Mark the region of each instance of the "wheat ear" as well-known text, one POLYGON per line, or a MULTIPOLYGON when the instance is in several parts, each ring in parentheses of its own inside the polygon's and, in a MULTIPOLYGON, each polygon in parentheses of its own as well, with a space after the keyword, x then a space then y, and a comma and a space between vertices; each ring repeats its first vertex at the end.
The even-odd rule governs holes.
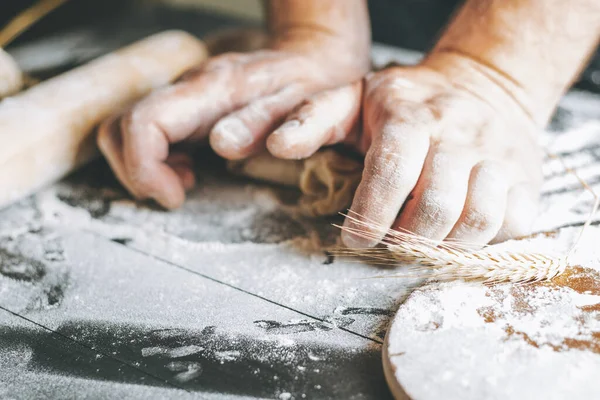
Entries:
MULTIPOLYGON (((332 253, 342 256, 365 257, 377 263, 391 265, 400 263, 409 265, 410 270, 420 276, 441 280, 463 279, 468 280, 482 280, 488 284, 505 282, 518 283, 530 283, 550 279, 562 273, 567 265, 566 256, 554 257, 538 253, 516 252, 497 250, 490 246, 477 249, 466 244, 454 241, 434 241, 405 230, 383 230, 376 224, 355 213, 350 212, 346 217, 354 222, 354 228, 338 226, 342 230, 367 239, 378 239, 382 234, 386 236, 381 243, 385 248, 363 249, 340 249, 332 253)), ((385 275, 386 279, 398 275, 385 275)))
MULTIPOLYGON (((383 236, 382 248, 352 249, 340 249, 332 251, 333 254, 358 258, 367 258, 372 263, 384 265, 408 264, 411 271, 416 273, 416 276, 444 280, 462 279, 467 280, 478 280, 488 284, 507 282, 514 283, 531 283, 551 279, 563 273, 569 264, 569 259, 577 247, 584 232, 590 225, 600 205, 600 196, 559 156, 547 153, 549 157, 560 160, 565 170, 575 176, 584 189, 592 194, 594 201, 588 217, 569 251, 564 256, 552 256, 539 253, 502 251, 491 246, 478 247, 456 241, 434 241, 405 230, 383 229, 377 224, 352 211, 345 217, 354 222, 355 228, 334 225, 347 232, 367 239, 378 240, 383 236)), ((380 278, 400 277, 400 275, 387 275, 380 278)))

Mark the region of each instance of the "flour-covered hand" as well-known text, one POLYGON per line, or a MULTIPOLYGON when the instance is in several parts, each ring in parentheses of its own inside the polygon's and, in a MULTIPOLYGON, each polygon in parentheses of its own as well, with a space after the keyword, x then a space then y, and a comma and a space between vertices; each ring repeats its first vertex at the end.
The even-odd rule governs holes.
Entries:
POLYGON ((105 122, 99 129, 98 144, 120 182, 138 199, 151 198, 167 208, 179 207, 185 199, 185 191, 193 186, 195 181, 192 159, 184 152, 178 151, 171 145, 182 142, 198 142, 207 140, 218 154, 229 159, 245 158, 262 150, 267 136, 284 118, 295 107, 311 94, 356 80, 368 70, 370 41, 368 17, 364 0, 335 0, 324 2, 312 0, 269 1, 270 41, 267 49, 249 53, 233 53, 216 56, 172 85, 151 94, 122 115, 105 122))
MULTIPOLYGON (((284 158, 305 157, 322 145, 343 142, 350 143, 365 154, 365 169, 351 209, 379 229, 366 235, 369 240, 344 230, 342 238, 349 247, 364 247, 376 245, 388 228, 403 228, 420 235, 437 240, 448 238, 478 244, 528 234, 535 215, 540 181, 541 150, 537 144, 538 132, 547 123, 561 96, 573 81, 600 39, 600 3, 596 0, 545 0, 540 14, 541 1, 531 0, 514 2, 467 0, 423 62, 415 67, 392 67, 367 77, 363 87, 357 84, 314 96, 268 139, 268 149, 276 156, 284 158)), ((350 229, 356 226, 348 218, 345 223, 350 229)))
MULTIPOLYGON (((444 59, 442 69, 425 64, 415 67, 392 67, 370 75, 365 79, 364 90, 357 84, 322 93, 310 99, 278 130, 269 138, 268 148, 276 156, 286 158, 306 157, 322 145, 343 142, 350 144, 365 154, 365 169, 350 210, 379 227, 381 232, 389 228, 402 228, 419 235, 438 240, 446 238, 481 244, 527 234, 535 217, 540 181, 541 150, 537 143, 538 127, 524 110, 514 100, 478 71, 472 70, 458 60, 444 59), (361 100, 362 104, 362 126, 359 126, 361 100)), ((344 232, 342 237, 346 245, 353 247, 371 247, 379 241, 344 232)), ((369 237, 383 239, 383 234, 373 231, 369 237)), ((352 228, 354 223, 348 218, 346 226, 352 228)))

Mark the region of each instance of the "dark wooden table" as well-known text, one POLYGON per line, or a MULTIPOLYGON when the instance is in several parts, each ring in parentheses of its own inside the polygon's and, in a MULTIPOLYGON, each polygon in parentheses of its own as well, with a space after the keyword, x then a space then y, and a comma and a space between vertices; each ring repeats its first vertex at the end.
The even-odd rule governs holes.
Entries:
MULTIPOLYGON (((295 192, 234 177, 225 172, 222 162, 206 151, 198 152, 199 186, 181 209, 168 213, 148 204, 134 203, 116 182, 106 165, 100 160, 44 191, 0 212, 0 398, 128 398, 263 398, 300 399, 304 398, 383 399, 390 396, 382 374, 380 349, 389 319, 417 282, 407 279, 366 279, 382 273, 375 267, 335 260, 321 249, 335 241, 338 233, 328 220, 312 220, 296 216, 289 206, 295 192)), ((48 76, 160 29, 185 28, 201 37, 211 31, 240 23, 213 16, 158 8, 149 8, 18 43, 11 52, 31 72, 48 76)), ((560 108, 552 128, 559 131, 591 117, 583 102, 560 108)), ((417 53, 379 48, 374 53, 380 64, 394 58, 408 63, 419 57, 417 53)))

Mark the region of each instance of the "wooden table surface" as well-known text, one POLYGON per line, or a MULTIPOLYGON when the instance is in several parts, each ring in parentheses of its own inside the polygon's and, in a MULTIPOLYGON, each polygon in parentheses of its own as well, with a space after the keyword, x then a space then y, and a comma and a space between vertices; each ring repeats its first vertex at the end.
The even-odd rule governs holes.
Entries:
MULTIPOLYGON (((390 397, 381 366, 381 346, 390 317, 419 282, 407 279, 367 279, 383 272, 375 267, 333 259, 321 249, 335 242, 338 233, 329 220, 312 220, 297 216, 290 207, 295 192, 237 178, 225 173, 222 162, 202 149, 198 154, 199 186, 181 209, 171 212, 131 201, 102 161, 96 162, 59 183, 0 212, 0 398, 216 398, 264 398, 297 399, 307 398, 382 399, 390 397)), ((31 71, 44 71, 40 49, 65 55, 45 71, 57 71, 163 28, 183 27, 201 36, 213 29, 233 23, 218 19, 150 13, 132 19, 65 32, 12 49, 17 59, 31 71), (109 26, 120 27, 122 34, 101 35, 109 26)), ((561 108, 552 126, 557 132, 597 117, 593 99, 584 97, 561 108)), ((419 54, 379 47, 374 55, 380 65, 393 58, 413 63, 419 54)))

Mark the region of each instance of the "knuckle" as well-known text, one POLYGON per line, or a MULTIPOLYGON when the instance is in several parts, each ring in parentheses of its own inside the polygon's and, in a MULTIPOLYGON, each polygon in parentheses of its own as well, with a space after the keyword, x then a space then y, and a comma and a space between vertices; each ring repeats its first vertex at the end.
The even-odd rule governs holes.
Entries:
POLYGON ((407 132, 405 128, 401 122, 393 119, 391 119, 384 123, 380 130, 379 135, 383 148, 382 150, 386 149, 388 150, 392 149, 394 150, 398 149, 401 145, 405 144, 407 140, 411 140, 411 135, 407 134, 407 132))
POLYGON ((391 146, 382 146, 373 151, 370 157, 370 164, 373 165, 374 173, 377 175, 387 179, 390 186, 394 188, 399 180, 399 176, 405 172, 407 161, 404 155, 391 146))
POLYGON ((381 85, 373 87, 367 87, 364 95, 365 103, 368 107, 375 108, 380 108, 384 107, 386 108, 390 108, 389 103, 395 100, 397 101, 397 97, 390 95, 387 91, 382 89, 381 85))
POLYGON ((140 129, 139 128, 140 123, 145 117, 139 107, 135 107, 121 118, 120 125, 121 132, 125 135, 133 133, 137 133, 140 129))
POLYGON ((379 85, 384 84, 395 78, 397 74, 398 67, 389 67, 373 73, 367 74, 366 79, 367 85, 372 86, 370 87, 375 87, 379 85))
POLYGON ((250 121, 248 122, 260 121, 269 122, 272 120, 273 116, 268 104, 266 101, 256 101, 247 105, 246 107, 239 111, 238 116, 240 119, 250 121))
POLYGON ((490 191, 498 194, 506 192, 508 188, 508 183, 507 168, 502 163, 495 161, 487 160, 477 163, 473 169, 473 179, 476 185, 482 184, 490 191))
POLYGON ((431 224, 435 226, 444 226, 451 225, 458 219, 464 203, 457 196, 446 193, 442 193, 436 190, 430 189, 426 189, 421 196, 417 207, 420 218, 427 220, 431 224))
POLYGON ((455 125, 464 129, 472 129, 474 128, 481 129, 493 119, 492 109, 486 106, 482 107, 479 100, 455 93, 451 93, 437 96, 427 101, 430 108, 437 111, 442 118, 449 124, 455 125))
POLYGON ((299 120, 302 124, 308 120, 315 115, 318 108, 318 104, 314 98, 309 98, 300 103, 300 104, 295 112, 291 113, 293 118, 289 118, 299 120))
POLYGON ((155 123, 156 119, 155 107, 148 107, 149 103, 141 102, 128 112, 122 116, 119 127, 123 135, 142 135, 147 133, 155 123))
POLYGON ((471 208, 465 212, 463 219, 464 224, 478 231, 486 231, 500 228, 502 221, 502 216, 499 210, 490 205, 486 207, 471 208))
POLYGON ((219 55, 213 57, 208 60, 204 66, 197 70, 195 76, 201 75, 204 72, 210 72, 214 71, 228 68, 233 66, 237 64, 243 64, 247 62, 248 56, 247 54, 232 52, 219 55))
POLYGON ((404 100, 392 94, 387 94, 383 93, 383 95, 370 101, 366 105, 366 113, 369 118, 375 121, 390 120, 394 120, 401 122, 403 118, 403 112, 405 104, 404 100))
POLYGON ((431 175, 436 176, 442 175, 444 176, 451 175, 451 171, 455 169, 458 165, 462 165, 457 162, 458 161, 455 156, 448 152, 442 151, 438 148, 436 152, 431 155, 430 164, 431 171, 431 175))
POLYGON ((110 137, 111 133, 110 128, 110 124, 107 120, 100 125, 96 139, 96 142, 99 148, 102 153, 106 153, 110 147, 110 142, 111 138, 110 137))
MULTIPOLYGON (((419 163, 419 171, 423 163, 422 158, 424 159, 429 147, 429 139, 427 135, 420 134, 406 129, 401 125, 393 124, 386 124, 380 132, 381 137, 377 138, 378 147, 382 156, 388 158, 399 157, 403 160, 414 160, 413 163, 419 163)), ((405 162, 401 167, 408 167, 405 162)))
POLYGON ((332 89, 322 91, 311 96, 309 98, 320 105, 330 106, 331 105, 335 105, 338 103, 346 103, 350 101, 354 102, 360 92, 357 88, 361 88, 353 84, 349 84, 347 85, 332 89))
POLYGON ((435 187, 444 189, 447 191, 452 191, 452 187, 458 184, 467 186, 470 179, 470 175, 472 170, 472 163, 474 155, 466 151, 462 153, 454 151, 447 151, 443 148, 437 147, 431 154, 428 162, 427 173, 431 178, 435 187))
POLYGON ((313 94, 307 98, 307 101, 309 101, 314 104, 318 104, 327 103, 331 101, 335 96, 335 90, 325 90, 314 94, 313 94))
POLYGON ((403 104, 402 110, 398 114, 402 116, 403 123, 414 127, 418 127, 440 121, 442 119, 442 115, 437 108, 419 103, 408 102, 403 104))
POLYGON ((429 106, 405 101, 392 95, 388 97, 376 104, 370 104, 366 106, 365 113, 368 121, 371 126, 383 126, 382 131, 388 127, 397 131, 408 131, 416 133, 423 137, 429 137, 430 132, 435 127, 435 123, 441 120, 442 116, 429 106))
POLYGON ((474 170, 485 175, 490 176, 503 175, 505 168, 502 163, 497 161, 491 160, 484 160, 479 162, 475 165, 474 170))
POLYGON ((332 105, 337 105, 345 100, 344 93, 337 93, 331 90, 327 90, 310 96, 303 101, 303 109, 307 108, 312 114, 316 110, 323 108, 331 108, 332 105))
POLYGON ((373 100, 380 96, 380 89, 388 87, 390 83, 395 79, 396 75, 393 68, 390 68, 377 72, 369 74, 366 78, 366 84, 365 97, 370 100, 373 100))
POLYGON ((445 112, 450 112, 455 111, 461 107, 465 107, 464 101, 463 101, 453 93, 442 93, 444 94, 439 94, 428 100, 427 103, 429 105, 445 112))

